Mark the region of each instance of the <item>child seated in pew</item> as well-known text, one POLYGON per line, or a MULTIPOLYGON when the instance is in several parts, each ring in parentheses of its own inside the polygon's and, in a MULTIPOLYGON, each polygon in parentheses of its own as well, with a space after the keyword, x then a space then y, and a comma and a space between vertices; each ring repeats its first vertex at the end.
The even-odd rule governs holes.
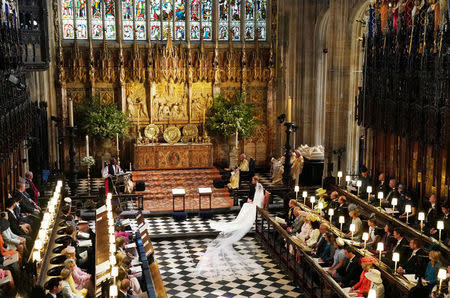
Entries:
POLYGON ((87 294, 87 289, 82 289, 81 291, 77 290, 72 276, 70 268, 63 268, 60 273, 62 281, 61 283, 62 287, 62 294, 63 298, 84 298, 87 294))
POLYGON ((91 295, 93 292, 93 283, 91 278, 91 274, 85 272, 78 267, 75 261, 75 247, 69 246, 62 250, 62 254, 66 256, 65 266, 71 269, 72 276, 77 290, 87 289, 91 295))

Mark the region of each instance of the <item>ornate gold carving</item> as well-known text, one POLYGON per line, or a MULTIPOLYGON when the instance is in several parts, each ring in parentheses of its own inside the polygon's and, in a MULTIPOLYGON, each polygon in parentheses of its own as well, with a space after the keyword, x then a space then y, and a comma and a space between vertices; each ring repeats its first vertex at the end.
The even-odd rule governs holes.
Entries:
POLYGON ((146 92, 145 88, 143 84, 138 82, 133 82, 126 84, 126 94, 127 116, 137 123, 138 117, 140 121, 148 121, 149 117, 146 99, 146 92))
POLYGON ((159 129, 157 125, 153 124, 149 124, 145 129, 144 131, 144 135, 151 140, 157 139, 159 134, 159 129))
POLYGON ((152 98, 152 121, 161 123, 162 122, 166 122, 188 123, 188 115, 187 111, 188 105, 188 100, 185 91, 184 84, 180 83, 168 82, 164 81, 160 83, 152 85, 152 94, 154 94, 152 98))
POLYGON ((183 134, 183 137, 197 137, 198 135, 198 129, 196 125, 194 124, 188 124, 184 126, 182 130, 183 134))
POLYGON ((191 99, 191 122, 203 122, 203 116, 204 112, 207 112, 212 104, 212 88, 211 83, 203 82, 194 82, 191 87, 192 92, 191 99))
POLYGON ((175 126, 170 126, 166 128, 164 132, 164 140, 168 143, 176 143, 180 140, 181 136, 181 133, 179 129, 175 126))

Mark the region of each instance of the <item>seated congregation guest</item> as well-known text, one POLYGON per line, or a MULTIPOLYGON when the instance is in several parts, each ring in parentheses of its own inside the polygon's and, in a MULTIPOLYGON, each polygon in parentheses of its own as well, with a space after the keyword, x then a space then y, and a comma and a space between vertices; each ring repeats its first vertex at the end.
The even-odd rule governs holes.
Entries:
POLYGON ((387 194, 383 200, 381 202, 383 206, 391 207, 392 206, 391 203, 393 198, 397 198, 398 199, 400 195, 398 191, 397 190, 397 183, 396 179, 390 179, 389 182, 389 190, 387 194))
POLYGON ((69 205, 65 205, 61 207, 61 219, 67 222, 73 222, 74 220, 73 216, 71 214, 71 206, 69 205))
POLYGON ((360 276, 359 282, 352 286, 350 292, 355 292, 360 296, 367 296, 370 286, 370 280, 366 277, 366 273, 371 269, 373 269, 373 264, 378 261, 373 257, 371 256, 361 257, 361 266, 363 270, 360 276))
POLYGON ((320 234, 318 239, 316 243, 314 244, 313 249, 311 254, 316 257, 321 255, 324 249, 327 242, 325 238, 328 231, 328 227, 325 223, 321 223, 323 224, 320 224, 319 229, 320 234))
POLYGON ((393 228, 391 223, 387 223, 384 227, 384 234, 381 238, 381 242, 383 243, 385 252, 391 252, 394 246, 397 242, 392 233, 393 233, 393 228))
POLYGON ((10 224, 11 231, 15 234, 24 238, 28 240, 32 240, 31 239, 28 235, 22 228, 14 213, 14 208, 16 203, 14 199, 7 199, 5 203, 6 209, 8 216, 8 220, 10 224))
POLYGON ((328 268, 328 272, 333 276, 331 277, 337 277, 338 275, 337 271, 342 267, 345 259, 345 252, 344 248, 345 244, 344 240, 339 237, 335 240, 334 244, 335 250, 333 257, 333 262, 330 268, 328 268))
POLYGON ((408 257, 410 254, 409 244, 407 239, 405 238, 404 237, 403 231, 399 228, 395 228, 393 232, 393 236, 397 241, 393 248, 391 252, 386 255, 388 259, 387 258, 388 263, 392 262, 392 259, 393 253, 399 253, 400 259, 399 264, 400 266, 404 266, 405 262, 406 262, 408 257))
POLYGON ((326 244, 319 258, 319 263, 324 263, 323 267, 328 267, 333 264, 333 259, 335 251, 335 247, 334 245, 335 241, 335 237, 333 233, 329 232, 328 232, 325 237, 326 241, 326 244))
POLYGON ((31 234, 32 230, 31 224, 32 225, 33 225, 37 222, 37 218, 35 216, 23 214, 21 210, 20 203, 21 197, 16 197, 13 199, 17 202, 13 210, 16 217, 19 222, 19 224, 22 228, 27 234, 31 234))
POLYGON ((424 282, 425 282, 427 286, 426 287, 430 293, 435 285, 437 284, 437 274, 439 270, 443 265, 442 257, 441 252, 438 250, 439 248, 438 244, 437 247, 432 247, 432 248, 429 253, 429 261, 426 268, 424 282))
POLYGON ((10 278, 9 282, 6 283, 1 285, 0 286, 5 294, 5 296, 2 296, 0 292, 0 297, 15 297, 17 292, 16 293, 16 289, 14 281, 13 276, 10 270, 7 270, 3 268, 0 268, 0 281, 5 278, 9 277, 10 278))
POLYGON ((351 219, 351 224, 355 225, 355 230, 352 234, 352 232, 347 233, 347 237, 352 237, 353 234, 353 240, 356 241, 361 241, 363 232, 363 227, 362 222, 359 216, 360 216, 360 211, 356 205, 353 204, 349 206, 349 215, 351 219))
POLYGON ((320 231, 319 229, 320 225, 316 217, 315 219, 311 221, 311 226, 312 228, 306 241, 305 240, 305 244, 309 247, 313 247, 317 242, 320 235, 320 231))
POLYGON ((359 278, 361 271, 359 264, 359 258, 355 254, 353 248, 350 246, 345 246, 345 260, 342 266, 337 271, 338 275, 335 278, 338 283, 343 287, 349 287, 357 282, 359 278))
POLYGON ((30 171, 29 171, 25 173, 26 186, 26 190, 30 197, 35 203, 37 206, 38 204, 38 198, 40 197, 40 193, 33 181, 33 173, 30 171))
POLYGON ((67 259, 64 263, 66 268, 68 268, 71 270, 71 274, 74 282, 75 288, 75 289, 79 291, 84 291, 82 290, 86 289, 86 292, 93 293, 93 285, 91 279, 91 275, 86 273, 83 271, 76 265, 75 260, 70 258, 71 259, 67 259))
POLYGON ((408 222, 410 223, 414 223, 415 221, 416 214, 417 210, 416 205, 412 198, 412 193, 408 191, 404 191, 404 202, 403 206, 400 206, 398 210, 402 213, 399 216, 399 218, 406 221, 407 214, 406 211, 406 205, 410 205, 411 207, 411 211, 408 215, 408 222))
POLYGON ((118 295, 118 298, 127 298, 128 296, 128 292, 130 288, 130 280, 126 279, 122 279, 120 283, 118 295))
POLYGON ((405 206, 406 198, 405 194, 410 193, 411 196, 413 194, 405 189, 405 187, 403 184, 399 184, 397 190, 399 194, 398 201, 396 208, 399 212, 399 215, 403 214, 402 213, 402 209, 404 212, 405 206))
POLYGON ((298 239, 305 242, 310 236, 310 232, 313 230, 312 225, 311 223, 313 219, 315 219, 314 215, 307 212, 301 211, 300 212, 300 217, 301 215, 304 221, 303 225, 301 226, 300 233, 297 233, 296 236, 298 239))
POLYGON ((116 238, 120 236, 124 237, 125 239, 125 243, 128 243, 130 235, 130 232, 125 231, 125 227, 122 225, 115 225, 115 236, 116 238))
POLYGON ((130 280, 130 285, 133 296, 136 296, 142 293, 141 287, 139 282, 136 276, 134 276, 130 269, 131 265, 131 259, 122 252, 120 252, 116 254, 117 263, 119 267, 119 273, 124 272, 119 276, 130 280))
POLYGON ((326 190, 322 188, 320 188, 316 190, 316 196, 319 198, 316 205, 314 207, 314 211, 318 213, 318 215, 320 211, 320 216, 325 216, 324 209, 327 208, 328 204, 328 199, 326 190), (321 203, 323 207, 322 210, 320 210, 318 207, 320 202, 321 203))
POLYGON ((287 232, 293 234, 297 233, 302 227, 304 223, 304 218, 301 214, 301 210, 299 207, 295 207, 293 211, 295 218, 293 222, 290 226, 287 227, 287 232))
POLYGON ((425 214, 425 218, 424 225, 423 229, 426 234, 430 235, 430 231, 434 228, 436 228, 436 225, 438 220, 440 216, 440 211, 441 211, 438 205, 436 196, 437 195, 433 194, 429 197, 429 206, 425 214))
POLYGON ((58 298, 62 296, 61 291, 62 291, 61 278, 55 277, 57 278, 52 278, 48 281, 46 285, 46 289, 48 290, 48 294, 44 297, 49 298, 58 298))
POLYGON ((116 251, 120 251, 125 253, 128 257, 133 258, 134 258, 136 254, 137 256, 137 252, 133 252, 133 253, 126 249, 126 242, 127 244, 125 237, 121 236, 117 237, 116 238, 116 251))
POLYGON ((335 210, 333 218, 332 223, 334 226, 339 226, 339 218, 340 216, 344 216, 345 218, 345 223, 348 223, 349 220, 348 215, 348 207, 347 205, 345 196, 340 196, 338 199, 338 205, 335 210))
POLYGON ((441 231, 441 239, 443 243, 447 242, 448 235, 449 237, 448 233, 450 229, 450 204, 449 202, 445 202, 441 207, 442 212, 440 216, 436 222, 436 226, 430 229, 429 233, 432 237, 437 238, 439 237, 437 227, 437 221, 443 221, 444 223, 444 230, 441 231))
POLYGON ((426 256, 426 252, 420 248, 420 240, 416 238, 417 239, 411 239, 409 244, 410 246, 411 252, 405 262, 405 263, 398 267, 397 272, 401 274, 414 274, 417 276, 424 276, 426 268, 425 268, 427 264, 423 261, 426 259, 422 256, 426 256))
POLYGON ((370 269, 365 275, 370 282, 370 286, 369 291, 371 290, 375 290, 375 298, 384 298, 384 286, 382 282, 381 276, 381 272, 379 270, 375 269, 370 269))
POLYGON ((376 218, 374 213, 372 213, 369 218, 368 221, 368 225, 369 227, 368 232, 369 238, 366 244, 367 248, 367 249, 371 250, 372 249, 376 249, 377 243, 381 241, 381 238, 380 233, 376 233, 377 229, 378 229, 376 225, 376 218))
POLYGON ((369 199, 369 203, 371 203, 373 205, 378 205, 379 203, 379 201, 377 197, 378 193, 379 192, 383 192, 384 198, 385 198, 388 193, 388 187, 385 182, 386 176, 385 178, 385 173, 380 173, 378 177, 378 183, 373 192, 370 194, 369 199))
POLYGON ((367 200, 368 198, 367 190, 367 186, 371 185, 371 177, 369 176, 369 172, 366 166, 363 165, 360 170, 361 173, 359 177, 359 180, 361 180, 362 184, 360 188, 360 198, 367 200))
POLYGON ((10 224, 8 220, 8 213, 1 213, 0 220, 1 235, 0 238, 0 250, 4 256, 13 254, 17 252, 22 256, 24 252, 26 244, 26 239, 17 235, 12 232, 10 228, 10 224), (6 245, 6 250, 5 247, 5 243, 6 245))
POLYGON ((23 213, 27 213, 36 216, 38 216, 41 210, 39 206, 31 199, 25 188, 25 184, 21 182, 17 182, 17 187, 13 195, 13 198, 20 197, 20 204, 21 210, 23 213))
MULTIPOLYGON (((339 195, 337 191, 332 191, 329 196, 329 201, 328 205, 325 209, 326 211, 331 208, 334 209, 336 209, 339 204, 338 201, 339 195)), ((328 214, 327 212, 324 213, 328 214)))
POLYGON ((294 209, 295 209, 297 205, 296 206, 296 201, 295 199, 291 199, 289 202, 289 208, 288 215, 286 219, 286 224, 287 226, 291 226, 293 223, 296 217, 294 214, 294 209))
POLYGON ((71 271, 69 268, 63 268, 60 273, 62 281, 61 280, 62 292, 62 297, 65 298, 83 298, 87 295, 87 290, 83 288, 83 291, 80 291, 76 290, 71 271))

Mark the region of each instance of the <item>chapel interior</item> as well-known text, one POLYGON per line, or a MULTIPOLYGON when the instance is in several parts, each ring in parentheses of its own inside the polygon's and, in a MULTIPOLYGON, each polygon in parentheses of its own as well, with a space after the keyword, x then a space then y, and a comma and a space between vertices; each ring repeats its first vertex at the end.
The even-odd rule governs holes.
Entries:
POLYGON ((450 2, 446 0, 1 0, 0 21, 0 297, 61 298, 108 297, 412 297, 450 298, 450 2))

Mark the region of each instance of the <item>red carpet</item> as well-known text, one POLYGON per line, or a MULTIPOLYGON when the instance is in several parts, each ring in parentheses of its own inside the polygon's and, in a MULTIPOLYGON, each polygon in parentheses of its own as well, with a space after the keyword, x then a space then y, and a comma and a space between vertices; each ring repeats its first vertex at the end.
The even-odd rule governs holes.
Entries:
MULTIPOLYGON (((186 210, 199 210, 199 204, 198 187, 211 187, 213 191, 212 198, 212 209, 227 208, 233 206, 233 201, 227 188, 217 189, 213 187, 213 180, 221 178, 219 171, 215 168, 209 169, 172 170, 159 170, 133 171, 133 181, 145 181, 146 189, 143 193, 144 195, 144 209, 151 211, 173 211, 172 189, 177 188, 184 188, 186 192, 186 210)), ((182 209, 182 199, 178 197, 175 201, 175 209, 178 210, 182 209)), ((202 196, 202 209, 209 208, 209 199, 202 196)))

